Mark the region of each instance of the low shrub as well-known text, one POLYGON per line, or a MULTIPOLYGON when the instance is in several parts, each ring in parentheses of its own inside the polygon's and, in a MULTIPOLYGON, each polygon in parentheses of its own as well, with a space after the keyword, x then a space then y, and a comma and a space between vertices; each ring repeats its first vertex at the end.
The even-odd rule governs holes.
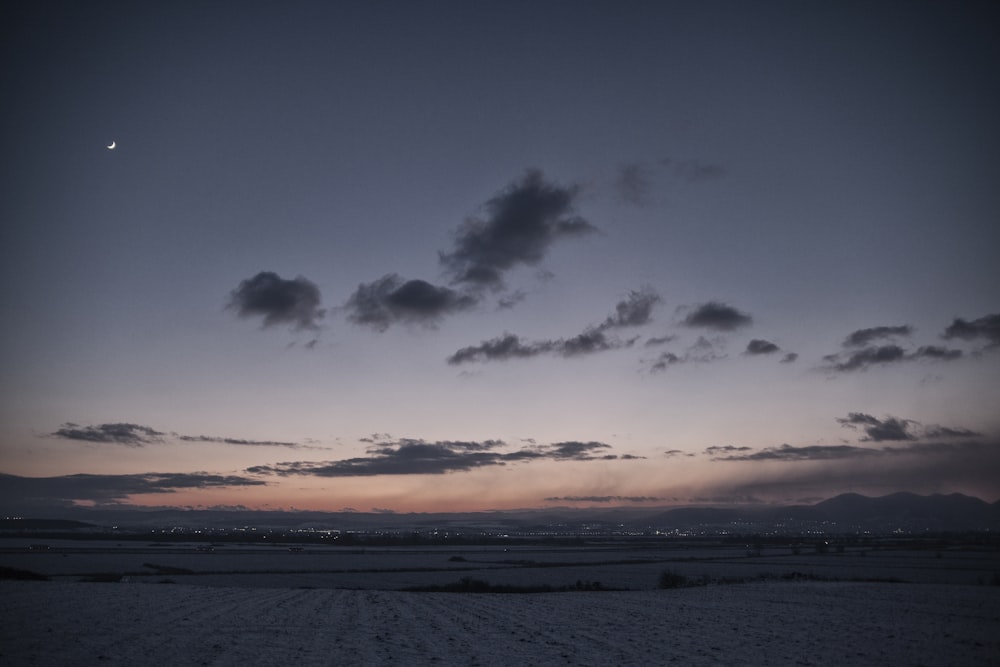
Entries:
POLYGON ((430 592, 519 594, 550 593, 576 591, 608 591, 621 589, 606 588, 599 581, 577 581, 575 585, 556 587, 548 584, 534 585, 492 584, 485 580, 464 577, 458 581, 441 585, 432 585, 412 587, 400 589, 405 592, 430 592))
POLYGON ((679 573, 674 569, 662 571, 659 577, 658 587, 662 589, 667 589, 678 588, 690 585, 688 577, 679 573))
POLYGON ((114 583, 121 582, 126 575, 119 573, 93 573, 83 577, 80 581, 90 583, 114 583))
POLYGON ((162 575, 175 575, 194 574, 194 570, 185 568, 161 565, 145 562, 142 566, 152 570, 157 574, 162 575))
POLYGON ((15 568, 0 566, 0 579, 9 580, 24 580, 49 581, 50 577, 32 571, 15 568))

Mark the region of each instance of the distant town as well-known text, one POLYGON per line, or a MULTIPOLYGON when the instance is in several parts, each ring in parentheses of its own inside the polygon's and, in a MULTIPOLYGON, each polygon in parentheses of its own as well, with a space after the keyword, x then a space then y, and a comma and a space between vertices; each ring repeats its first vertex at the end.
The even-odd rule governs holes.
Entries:
POLYGON ((151 539, 164 542, 186 542, 278 544, 322 544, 336 546, 495 544, 537 542, 575 543, 626 540, 637 543, 670 540, 715 540, 819 543, 834 537, 841 544, 879 537, 923 537, 959 533, 991 539, 1000 534, 1000 505, 958 494, 927 496, 899 493, 875 499, 848 493, 814 505, 778 507, 706 508, 687 507, 653 511, 633 508, 558 509, 442 514, 342 513, 211 510, 79 510, 72 520, 11 515, 0 519, 0 537, 61 537, 77 539, 151 539))

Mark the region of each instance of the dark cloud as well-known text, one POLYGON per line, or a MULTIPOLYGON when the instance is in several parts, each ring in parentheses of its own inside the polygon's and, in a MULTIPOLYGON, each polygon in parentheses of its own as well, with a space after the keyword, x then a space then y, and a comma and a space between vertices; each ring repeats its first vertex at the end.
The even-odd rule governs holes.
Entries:
POLYGON ((879 455, 879 450, 847 445, 815 445, 798 447, 784 444, 778 447, 766 448, 756 452, 745 454, 726 454, 713 456, 713 460, 722 461, 792 461, 829 460, 879 455))
POLYGON ((912 359, 919 359, 942 360, 948 361, 957 359, 963 357, 963 351, 956 349, 949 349, 938 346, 930 345, 928 346, 921 346, 908 357, 912 359))
POLYGON ((871 441, 875 442, 890 441, 915 440, 916 436, 908 430, 917 423, 910 420, 900 419, 891 416, 881 420, 871 415, 863 413, 849 413, 846 418, 838 418, 837 422, 844 426, 853 428, 859 426, 863 428, 867 436, 860 440, 865 441, 871 441))
POLYGON ((246 477, 199 472, 195 473, 151 473, 116 475, 97 475, 81 474, 42 478, 31 478, 0 474, 0 498, 7 507, 16 502, 30 505, 75 503, 82 502, 115 503, 127 500, 131 495, 173 493, 179 489, 206 488, 223 488, 237 486, 256 486, 265 485, 263 481, 246 477))
POLYGON ((413 440, 405 440, 393 445, 387 445, 369 449, 369 455, 337 461, 317 462, 286 462, 268 466, 256 466, 246 469, 249 474, 295 475, 310 475, 324 477, 335 477, 416 474, 440 474, 457 471, 466 471, 477 467, 499 464, 496 455, 484 450, 481 446, 467 447, 460 443, 440 442, 431 443, 413 440))
POLYGON ((448 363, 454 365, 473 362, 502 361, 528 358, 545 354, 552 354, 565 357, 575 357, 634 346, 635 338, 624 340, 607 335, 606 331, 613 329, 640 326, 650 321, 652 309, 661 298, 653 291, 647 288, 642 290, 632 291, 627 298, 618 303, 614 314, 607 317, 602 323, 589 327, 574 337, 527 342, 516 335, 506 332, 502 335, 482 342, 478 345, 468 346, 460 349, 446 359, 448 363))
POLYGON ((593 460, 611 460, 619 458, 617 455, 611 454, 606 451, 611 449, 610 445, 594 441, 583 442, 579 441, 566 441, 547 445, 530 445, 517 451, 503 454, 503 461, 535 460, 539 459, 588 461, 593 460))
POLYGON ((935 438, 944 438, 948 439, 955 438, 962 438, 979 437, 983 435, 978 432, 963 428, 957 428, 945 427, 937 425, 929 425, 924 430, 924 437, 935 438))
MULTIPOLYGON (((604 443, 593 441, 584 442, 578 441, 567 441, 553 444, 542 450, 548 455, 556 459, 590 460, 594 458, 593 453, 611 449, 610 445, 604 443)), ((607 458, 603 454, 600 458, 607 458)))
POLYGON ((824 360, 828 362, 830 369, 843 372, 866 369, 870 366, 905 361, 906 355, 904 349, 896 345, 885 345, 876 347, 869 347, 850 354, 846 359, 841 360, 841 355, 837 354, 824 356, 824 360))
POLYGON ((293 442, 271 441, 263 441, 221 437, 200 435, 196 436, 184 435, 177 435, 178 439, 185 442, 214 443, 244 446, 268 446, 292 448, 302 448, 303 446, 293 442))
POLYGON ((674 341, 677 337, 669 334, 664 336, 656 337, 651 337, 647 339, 644 345, 647 347, 652 347, 662 345, 674 341))
POLYGON ((685 326, 705 328, 721 331, 730 331, 752 324, 752 318, 749 314, 741 312, 735 308, 720 302, 711 301, 699 305, 689 312, 682 322, 685 326))
POLYGON ((527 358, 550 352, 554 347, 554 342, 546 341, 531 343, 525 343, 515 334, 506 333, 501 336, 483 342, 478 345, 463 347, 446 359, 448 363, 454 365, 470 362, 501 361, 520 358, 527 358))
POLYGON ((752 339, 748 344, 746 350, 746 354, 751 355, 761 355, 774 353, 779 351, 780 349, 776 344, 762 339, 752 339))
MULTIPOLYGON (((748 454, 736 454, 713 457, 718 461, 779 461, 790 462, 813 461, 864 461, 873 462, 886 458, 900 459, 904 457, 915 458, 940 459, 944 464, 961 460, 966 468, 969 462, 977 459, 997 459, 1000 449, 994 444, 972 441, 960 443, 932 442, 925 443, 917 442, 899 446, 863 447, 848 445, 817 445, 796 447, 786 444, 776 447, 767 448, 748 454)), ((894 467, 881 473, 891 478, 901 469, 894 467)), ((894 480, 905 485, 902 474, 894 480)), ((857 468, 860 472, 864 468, 857 468)))
POLYGON ((729 455, 740 452, 752 451, 752 448, 747 446, 741 446, 725 445, 723 446, 712 446, 708 447, 704 450, 707 455, 714 457, 724 455, 729 455))
MULTIPOLYGON (((859 448, 858 456, 822 460, 813 466, 807 459, 791 459, 786 465, 773 467, 762 465, 754 469, 753 476, 744 482, 729 478, 718 489, 729 493, 741 493, 779 499, 811 495, 832 496, 848 488, 867 495, 881 495, 903 490, 919 493, 950 493, 956 491, 975 494, 990 500, 1000 497, 1000 486, 997 481, 996 470, 1000 469, 1000 441, 994 440, 968 440, 952 444, 930 443, 908 443, 898 446, 867 449, 859 448)), ((773 456, 760 463, 780 460, 773 456)), ((754 466, 752 461, 742 465, 754 466)))
POLYGON ((366 456, 335 461, 315 462, 311 461, 289 462, 251 467, 245 471, 250 474, 287 476, 296 475, 308 475, 324 477, 425 474, 441 474, 466 471, 482 467, 537 460, 572 461, 611 460, 620 458, 608 451, 612 448, 606 443, 569 441, 543 445, 533 445, 513 451, 500 451, 507 445, 498 439, 479 442, 446 441, 428 442, 417 439, 404 439, 397 441, 383 442, 369 448, 366 456))
POLYGON ((695 455, 693 454, 682 450, 674 449, 664 451, 663 455, 667 458, 673 458, 679 456, 692 457, 695 455))
POLYGON ((893 342, 877 345, 871 344, 875 341, 911 336, 914 330, 909 324, 896 326, 881 326, 856 330, 846 337, 842 345, 847 351, 823 356, 827 369, 842 372, 865 370, 872 366, 924 360, 931 361, 952 361, 963 357, 963 351, 932 345, 926 345, 910 351, 893 342))
POLYGON ((453 251, 440 253, 439 259, 454 281, 478 287, 498 287, 502 285, 504 272, 518 265, 535 265, 541 261, 553 243, 563 238, 571 238, 595 232, 596 228, 585 220, 573 214, 575 200, 578 194, 577 187, 561 187, 547 182, 540 171, 530 169, 521 181, 512 184, 485 204, 486 220, 470 219, 456 232, 453 251))
POLYGON ((617 503, 621 502, 630 503, 662 502, 664 498, 648 496, 561 496, 557 497, 548 497, 544 500, 550 502, 569 502, 576 503, 581 502, 604 503, 617 503))
POLYGON ((165 434, 149 427, 130 423, 112 423, 95 426, 82 426, 72 423, 66 423, 50 436, 70 440, 99 443, 111 443, 137 447, 148 444, 162 442, 162 438, 165 434))
POLYGON ((489 450, 503 443, 496 441, 473 443, 442 441, 430 443, 420 440, 407 439, 396 443, 379 445, 368 450, 368 456, 328 462, 289 462, 268 466, 257 466, 246 469, 250 474, 299 475, 310 475, 324 477, 336 477, 417 474, 441 474, 449 472, 466 471, 478 467, 503 464, 497 453, 489 450))
MULTIPOLYGON (((671 366, 684 363, 711 363, 727 358, 725 351, 726 341, 721 335, 710 339, 700 335, 697 340, 687 347, 682 356, 666 350, 650 361, 646 360, 652 373, 662 372, 671 366)), ((753 340, 748 346, 745 354, 752 355, 762 355, 777 351, 777 346, 772 350, 768 348, 774 344, 761 340, 753 340)))
POLYGON ((955 318, 952 323, 946 329, 943 335, 944 339, 952 339, 956 338, 970 341, 982 339, 986 341, 989 348, 1000 346, 1000 314, 989 314, 970 322, 960 318, 955 318))
POLYGON ((195 436, 161 432, 150 427, 129 423, 113 423, 94 426, 82 426, 72 423, 66 423, 59 429, 48 436, 85 442, 121 444, 136 447, 152 444, 157 444, 174 439, 184 442, 217 443, 244 446, 271 446, 293 448, 312 448, 292 442, 256 440, 200 435, 195 436))
POLYGON ((231 292, 228 307, 235 309, 240 317, 249 317, 262 316, 264 327, 281 324, 291 325, 296 329, 316 329, 320 320, 324 317, 326 311, 320 308, 321 298, 319 289, 315 284, 301 276, 291 280, 282 279, 274 272, 260 272, 251 278, 242 281, 236 289, 231 292))
POLYGON ((829 355, 822 357, 827 363, 826 369, 842 372, 865 370, 871 366, 923 360, 938 361, 951 361, 961 358, 964 354, 959 350, 951 350, 935 346, 922 346, 915 351, 909 353, 898 345, 891 344, 887 345, 864 348, 846 355, 836 354, 829 355))
POLYGON ((863 412, 853 412, 844 417, 835 420, 845 427, 864 430, 865 435, 859 442, 883 443, 888 442, 906 444, 871 447, 851 445, 824 445, 794 446, 786 444, 754 451, 747 447, 713 447, 705 450, 714 460, 729 461, 820 461, 862 459, 891 456, 962 456, 980 451, 984 445, 976 439, 982 434, 960 427, 925 426, 916 421, 889 416, 881 419, 863 412))
POLYGON ((623 346, 621 342, 608 338, 600 329, 590 329, 569 339, 554 341, 554 350, 563 356, 570 357, 579 356, 616 349, 623 346))
POLYGON ((864 347, 869 345, 872 341, 900 336, 908 337, 912 334, 913 328, 908 325, 903 325, 899 326, 882 326, 857 330, 847 336, 843 343, 844 347, 864 347))
POLYGON ((368 284, 360 284, 346 304, 349 319, 356 324, 368 326, 382 332, 395 323, 410 323, 433 324, 445 315, 471 308, 478 302, 474 296, 457 292, 447 287, 436 286, 422 280, 404 280, 396 274, 388 274, 368 284))
POLYGON ((946 427, 938 425, 929 425, 925 426, 916 421, 889 416, 884 419, 880 419, 865 413, 852 412, 845 418, 839 418, 835 420, 843 426, 851 428, 862 428, 867 435, 860 440, 873 442, 892 441, 911 441, 927 438, 942 438, 947 439, 977 437, 982 434, 960 427, 946 427))

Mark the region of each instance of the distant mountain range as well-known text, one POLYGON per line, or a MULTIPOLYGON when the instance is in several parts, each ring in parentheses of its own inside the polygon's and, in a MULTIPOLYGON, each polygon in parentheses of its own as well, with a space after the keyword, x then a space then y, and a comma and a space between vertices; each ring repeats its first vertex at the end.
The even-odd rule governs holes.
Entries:
POLYGON ((852 493, 843 494, 816 504, 779 507, 756 507, 721 509, 678 508, 649 517, 648 521, 653 525, 682 529, 747 525, 762 528, 769 526, 788 529, 812 527, 834 532, 870 532, 883 533, 898 530, 910 532, 938 532, 992 530, 1000 529, 1000 502, 990 504, 980 499, 960 494, 922 496, 915 494, 902 492, 874 498, 852 493))
POLYGON ((992 503, 960 494, 920 496, 909 492, 871 498, 849 492, 812 505, 716 507, 688 507, 652 510, 648 508, 561 508, 461 513, 437 513, 287 512, 236 510, 124 509, 81 508, 61 511, 58 517, 31 517, 22 520, 0 519, 0 531, 49 529, 63 531, 104 529, 112 527, 135 529, 180 527, 219 530, 243 527, 284 531, 301 530, 337 530, 347 532, 371 532, 444 531, 467 534, 529 534, 574 535, 631 533, 706 534, 799 533, 817 531, 830 533, 955 532, 1000 530, 1000 502, 992 503))

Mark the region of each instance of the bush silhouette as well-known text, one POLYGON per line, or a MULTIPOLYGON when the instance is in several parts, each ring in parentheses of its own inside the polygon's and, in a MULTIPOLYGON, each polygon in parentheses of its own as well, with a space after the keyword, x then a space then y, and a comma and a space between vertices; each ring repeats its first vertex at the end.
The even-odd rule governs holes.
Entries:
POLYGON ((662 589, 678 588, 688 585, 688 578, 674 570, 663 570, 660 575, 658 587, 662 589))

